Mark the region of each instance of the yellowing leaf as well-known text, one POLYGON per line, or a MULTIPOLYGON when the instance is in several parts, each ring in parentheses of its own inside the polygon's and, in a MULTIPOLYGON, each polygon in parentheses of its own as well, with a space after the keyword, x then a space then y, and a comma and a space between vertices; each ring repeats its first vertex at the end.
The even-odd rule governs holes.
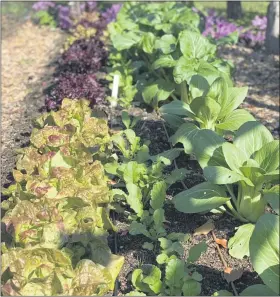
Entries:
POLYGON ((210 231, 214 230, 215 226, 212 220, 208 220, 206 223, 194 230, 194 235, 207 235, 210 231))

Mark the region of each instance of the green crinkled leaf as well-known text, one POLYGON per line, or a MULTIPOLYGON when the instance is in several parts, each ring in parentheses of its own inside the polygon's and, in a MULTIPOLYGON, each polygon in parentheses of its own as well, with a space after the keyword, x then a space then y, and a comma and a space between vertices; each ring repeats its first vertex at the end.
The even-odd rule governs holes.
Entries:
POLYGON ((138 216, 141 217, 143 213, 143 212, 142 193, 140 188, 136 185, 132 183, 127 183, 126 186, 129 194, 127 196, 127 202, 131 208, 135 211, 138 216))
POLYGON ((156 260, 158 264, 162 264, 167 263, 167 262, 169 258, 167 254, 164 253, 160 253, 162 254, 157 255, 156 260))
POLYGON ((227 197, 225 190, 221 187, 208 182, 203 183, 199 184, 188 190, 183 191, 174 197, 175 208, 180 211, 186 213, 195 213, 202 212, 216 208, 224 204, 231 199, 227 197))
POLYGON ((168 34, 164 35, 159 39, 155 41, 155 48, 160 50, 163 54, 168 54, 175 51, 176 49, 177 42, 176 38, 172 35, 171 34, 168 34))
POLYGON ((128 32, 124 32, 120 34, 113 35, 111 38, 113 45, 118 51, 120 51, 131 48, 132 47, 141 41, 141 37, 137 34, 134 32, 130 31, 128 32))
POLYGON ((142 43, 141 41, 142 47, 144 52, 150 54, 153 52, 155 44, 156 37, 153 33, 149 32, 146 32, 142 37, 142 43))
POLYGON ((234 236, 230 238, 228 242, 229 254, 233 257, 237 258, 238 259, 243 259, 245 255, 246 256, 249 256, 249 244, 251 236, 254 230, 254 224, 245 224, 241 226, 240 226, 234 236))
POLYGON ((147 230, 145 225, 141 223, 135 222, 137 221, 132 221, 132 222, 129 227, 129 233, 132 235, 137 235, 141 234, 145 235, 145 236, 150 238, 150 234, 147 230))
POLYGON ((252 264, 254 269, 259 275, 263 281, 266 286, 267 286, 277 294, 279 294, 279 227, 279 216, 271 214, 263 214, 258 220, 253 231, 249 245, 250 255, 252 264))
POLYGON ((156 209, 153 214, 153 218, 155 226, 156 232, 157 230, 157 229, 161 228, 164 221, 165 221, 164 210, 161 208, 157 209, 156 209))
POLYGON ((163 55, 158 58, 158 59, 154 61, 153 66, 154 69, 165 68, 163 67, 169 68, 175 66, 176 62, 171 55, 163 55))
POLYGON ((112 282, 112 277, 109 270, 100 265, 96 264, 90 260, 86 259, 82 259, 77 265, 75 269, 75 276, 72 281, 70 292, 71 295, 77 296, 104 295, 109 291, 111 282, 112 282))
POLYGON ((182 288, 183 294, 185 296, 199 296, 199 295, 201 291, 201 284, 195 280, 191 279, 186 281, 185 281, 182 288))
MULTIPOLYGON (((168 263, 165 269, 165 281, 166 285, 170 288, 170 290, 174 289, 179 288, 181 289, 183 284, 184 270, 184 262, 181 260, 177 258, 176 258, 168 261, 168 263)), ((170 295, 173 296, 173 292, 170 292, 170 295)))
POLYGON ((201 255, 202 253, 206 252, 208 246, 207 245, 205 241, 203 241, 191 247, 191 250, 190 248, 189 253, 187 261, 191 263, 193 263, 197 261, 201 255))
POLYGON ((153 187, 151 191, 151 197, 150 204, 151 206, 154 210, 162 208, 164 204, 166 196, 166 188, 167 190, 166 183, 163 181, 159 181, 153 185, 153 187))
POLYGON ((214 54, 216 50, 216 46, 211 44, 206 37, 205 37, 200 33, 189 31, 185 31, 181 32, 179 36, 180 47, 181 51, 185 57, 192 58, 201 59, 214 54))
POLYGON ((261 149, 264 145, 274 140, 273 137, 268 129, 259 122, 255 121, 249 121, 244 124, 237 130, 235 138, 233 143, 241 150, 245 153, 248 159, 257 151, 261 149))
POLYGON ((278 185, 275 186, 268 190, 264 190, 263 194, 263 198, 267 201, 275 212, 279 215, 279 200, 280 186, 278 185))

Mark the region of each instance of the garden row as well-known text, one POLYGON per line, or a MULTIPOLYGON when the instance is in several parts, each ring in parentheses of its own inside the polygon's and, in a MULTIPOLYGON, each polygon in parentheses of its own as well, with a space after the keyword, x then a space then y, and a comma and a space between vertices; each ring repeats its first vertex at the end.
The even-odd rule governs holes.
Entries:
POLYGON ((176 210, 186 213, 206 212, 227 213, 244 223, 229 242, 231 256, 239 258, 250 256, 253 265, 265 284, 248 287, 240 295, 253 295, 260 290, 265 294, 279 294, 279 186, 273 186, 278 179, 279 157, 279 142, 273 139, 269 131, 244 110, 237 108, 246 97, 247 88, 234 88, 231 76, 232 65, 216 56, 216 46, 201 34, 200 16, 183 3, 157 3, 143 4, 125 3, 118 14, 117 21, 108 25, 110 41, 103 34, 105 27, 97 27, 98 20, 86 28, 80 22, 59 62, 55 84, 48 92, 46 103, 48 109, 60 109, 46 114, 36 120, 29 147, 21 150, 13 174, 16 182, 4 191, 10 198, 2 203, 2 210, 5 214, 2 220, 6 227, 5 242, 2 246, 2 291, 7 295, 103 295, 113 290, 115 281, 124 261, 123 257, 112 254, 107 243, 108 231, 116 231, 109 214, 110 210, 123 214, 130 221, 129 233, 134 236, 141 235, 148 239, 142 247, 155 252, 157 265, 145 264, 133 271, 131 280, 134 290, 126 295, 200 295, 202 276, 191 266, 207 248, 203 241, 191 248, 187 257, 182 244, 189 239, 189 234, 170 232, 166 227, 165 211, 167 203, 166 192, 173 183, 184 180, 187 170, 177 167, 167 175, 165 170, 181 153, 193 154, 203 170, 205 182, 177 194, 173 200, 176 210), (111 82, 116 75, 120 77, 119 98, 107 97, 112 106, 130 107, 133 101, 152 106, 174 133, 170 140, 175 147, 158 155, 150 155, 148 142, 140 139, 133 130, 139 119, 122 112, 122 119, 125 129, 117 132, 108 128, 107 121, 93 116, 90 108, 102 101, 105 96, 100 73, 106 62, 107 53, 103 41, 109 50, 107 73, 107 80, 111 82), (275 212, 264 213, 268 202, 275 212))

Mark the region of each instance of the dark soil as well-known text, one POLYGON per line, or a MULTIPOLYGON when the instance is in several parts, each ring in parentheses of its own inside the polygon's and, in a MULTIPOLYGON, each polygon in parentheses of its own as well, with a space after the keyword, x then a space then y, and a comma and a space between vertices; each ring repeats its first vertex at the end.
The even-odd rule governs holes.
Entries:
MULTIPOLYGON (((157 264, 155 260, 157 254, 142 248, 143 243, 148 240, 143 236, 132 236, 128 234, 129 222, 126 218, 120 216, 116 219, 119 230, 117 237, 118 247, 119 249, 118 254, 125 256, 125 264, 119 276, 119 288, 118 295, 122 295, 127 293, 132 290, 130 280, 131 272, 142 264, 157 264)), ((194 265, 198 272, 203 276, 201 296, 209 296, 219 290, 228 290, 232 292, 231 286, 222 276, 224 268, 217 251, 216 246, 210 233, 206 236, 191 236, 190 240, 184 246, 187 255, 193 245, 205 240, 208 246, 207 250, 194 265)), ((180 232, 192 235, 194 230, 205 223, 210 219, 213 219, 215 223, 215 234, 218 238, 229 239, 235 232, 235 228, 239 226, 240 222, 226 215, 221 216, 210 214, 185 214, 176 210, 170 202, 165 211, 166 218, 170 223, 167 228, 167 232, 180 232)), ((143 128, 143 123, 138 123, 136 129, 136 133, 144 139, 152 139, 150 147, 151 154, 157 154, 166 150, 170 149, 165 132, 163 128, 162 122, 150 114, 143 128)), ((234 282, 237 291, 240 292, 250 285, 262 283, 258 275, 254 272, 249 259, 239 260, 231 257, 226 249, 221 248, 222 253, 227 265, 233 269, 242 269, 243 273, 242 277, 234 282)), ((203 181, 199 167, 196 161, 189 160, 187 156, 182 153, 177 160, 177 164, 179 168, 184 167, 191 171, 184 181, 185 185, 190 188, 203 181)), ((168 200, 172 200, 173 196, 184 190, 182 183, 175 183, 168 191, 168 200)), ((139 114, 140 110, 132 109, 131 114, 139 114)), ((168 170, 173 170, 175 167, 169 166, 168 170)))

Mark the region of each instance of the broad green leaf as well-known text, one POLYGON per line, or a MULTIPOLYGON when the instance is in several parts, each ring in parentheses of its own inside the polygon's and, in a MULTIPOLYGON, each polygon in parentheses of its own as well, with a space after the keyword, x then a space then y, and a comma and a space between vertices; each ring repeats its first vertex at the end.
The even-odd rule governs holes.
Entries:
POLYGON ((126 128, 129 129, 130 123, 131 122, 130 117, 127 111, 122 111, 122 121, 126 128))
POLYGON ((200 165, 203 168, 208 165, 208 164, 211 160, 211 164, 221 165, 223 166, 225 161, 224 158, 221 148, 220 150, 218 149, 222 147, 220 146, 225 142, 224 138, 216 134, 214 131, 206 129, 201 129, 203 130, 198 130, 195 137, 193 138, 192 143, 193 150, 200 165))
POLYGON ((176 62, 171 55, 163 55, 158 58, 160 59, 155 60, 154 64, 153 62, 153 67, 154 69, 163 68, 165 67, 168 68, 175 66, 176 62))
POLYGON ((168 54, 175 51, 176 49, 177 42, 176 38, 172 35, 171 34, 167 34, 165 35, 164 35, 159 39, 155 41, 155 48, 161 50, 162 53, 164 54, 168 54))
POLYGON ((152 54, 154 49, 156 37, 153 33, 149 32, 147 32, 143 35, 142 40, 142 47, 144 52, 150 54, 152 54))
POLYGON ((253 121, 255 120, 253 116, 247 111, 243 109, 237 109, 228 114, 219 124, 216 124, 216 128, 229 131, 235 131, 239 129, 241 127, 240 126, 249 121, 253 121))
POLYGON ((126 186, 129 194, 128 194, 126 198, 129 205, 136 213, 139 217, 141 217, 143 213, 143 212, 142 193, 140 188, 136 185, 132 183, 128 183, 126 186))
POLYGON ((209 90, 209 84, 208 82, 203 76, 199 75, 195 75, 191 77, 189 84, 189 88, 193 98, 199 97, 201 96, 209 90))
POLYGON ((201 59, 205 57, 206 56, 214 54, 215 50, 216 50, 216 46, 211 44, 206 37, 205 38, 202 34, 190 31, 184 31, 180 33, 179 37, 180 47, 181 51, 185 57, 192 58, 201 59))
POLYGON ((185 103, 180 100, 173 100, 171 103, 165 104, 160 107, 159 112, 163 114, 171 114, 179 116, 190 117, 192 118, 194 115, 190 108, 188 104, 185 103))
POLYGON ((191 278, 197 281, 202 281, 203 280, 203 276, 199 273, 196 271, 192 273, 191 278))
POLYGON ((195 245, 190 248, 188 257, 187 262, 192 263, 196 262, 202 254, 202 253, 206 252, 207 248, 207 245, 205 241, 204 241, 195 245))
POLYGON ((244 180, 248 185, 253 186, 253 183, 247 178, 243 175, 224 167, 220 166, 208 166, 204 168, 203 173, 207 180, 215 184, 220 185, 227 184, 231 184, 237 182, 241 180, 244 180))
POLYGON ((235 87, 231 87, 229 88, 228 89, 228 94, 226 102, 225 100, 224 102, 221 107, 222 107, 220 115, 220 118, 222 118, 228 114, 230 114, 233 110, 237 109, 242 102, 243 102, 247 95, 248 91, 248 87, 243 87, 239 88, 235 87))
POLYGON ((252 233, 254 230, 254 224, 245 224, 239 227, 237 231, 234 236, 230 238, 228 242, 229 254, 233 257, 237 258, 238 259, 243 259, 245 255, 246 256, 249 256, 249 244, 252 233))
POLYGON ((191 110, 192 110, 196 117, 198 117, 205 125, 207 128, 210 124, 210 127, 212 127, 218 116, 220 111, 220 105, 215 100, 210 98, 211 97, 198 97, 193 100, 190 105, 191 110))
POLYGON ((161 101, 166 100, 174 90, 173 85, 168 84, 165 80, 161 79, 160 79, 147 86, 143 89, 142 95, 145 102, 146 103, 155 106, 157 106, 158 102, 161 101))
POLYGON ((157 263, 159 264, 163 264, 167 262, 169 258, 167 254, 163 253, 159 254, 156 258, 157 263))
POLYGON ((144 244, 142 246, 143 248, 151 251, 153 250, 154 246, 153 244, 148 242, 144 242, 144 244))
POLYGON ((165 182, 169 185, 171 185, 179 181, 185 180, 184 179, 189 171, 184 168, 175 168, 171 173, 165 180, 165 182))
POLYGON ((174 148, 169 150, 168 150, 158 154, 150 157, 151 160, 154 161, 161 161, 166 165, 170 165, 180 154, 183 150, 184 149, 178 148, 174 148))
MULTIPOLYGON (((165 270, 165 284, 171 288, 181 288, 182 284, 183 284, 184 270, 184 263, 183 261, 176 258, 177 259, 170 259, 168 263, 165 270)), ((172 293, 171 297, 173 295, 172 293)))
POLYGON ((262 148, 255 153, 253 157, 255 161, 257 161, 260 166, 263 170, 268 173, 275 170, 280 167, 279 166, 279 149, 280 151, 279 144, 279 140, 274 140, 262 146, 262 148))
POLYGON ((191 279, 185 281, 182 288, 183 294, 183 296, 199 296, 201 291, 201 284, 195 280, 191 279))
POLYGON ((134 32, 130 31, 128 32, 124 32, 120 34, 117 34, 111 37, 112 42, 115 48, 120 51, 131 48, 133 46, 140 42, 141 38, 141 37, 134 32))
POLYGON ((151 197, 150 204, 151 206, 154 210, 162 208, 164 204, 166 196, 166 188, 167 190, 166 183, 163 181, 159 181, 154 184, 152 189, 151 192, 151 197))
POLYGON ((177 130, 184 122, 185 124, 185 120, 182 118, 178 116, 170 114, 162 114, 162 117, 169 127, 170 126, 173 130, 177 130))
POLYGON ((225 142, 222 146, 222 150, 226 161, 231 170, 241 173, 239 169, 244 163, 247 159, 246 155, 234 145, 228 142, 225 142))
POLYGON ((203 183, 199 184, 188 190, 186 190, 178 194, 174 197, 175 207, 178 210, 185 213, 195 213, 207 211, 219 207, 231 199, 227 197, 225 190, 221 187, 208 182, 203 183))
POLYGON ((133 290, 135 291, 131 291, 128 293, 124 295, 126 296, 146 296, 146 294, 142 292, 137 291, 133 290))
POLYGON ((240 294, 240 296, 275 296, 275 294, 270 288, 265 285, 261 284, 255 284, 257 285, 252 285, 243 290, 240 294))
POLYGON ((193 142, 196 138, 199 130, 197 126, 193 124, 189 123, 184 123, 176 132, 170 139, 173 145, 174 145, 177 143, 182 143, 184 147, 186 153, 191 153, 193 150, 193 142))
POLYGON ((165 221, 164 210, 165 209, 160 208, 158 209, 156 209, 153 214, 153 219, 155 224, 155 228, 157 229, 161 228, 164 221, 165 221))
POLYGON ((252 234, 249 246, 250 252, 251 261, 254 269, 259 275, 265 284, 279 296, 279 229, 279 216, 271 214, 265 214, 260 217, 255 226, 255 229, 252 234))
POLYGON ((175 241, 179 241, 186 242, 190 239, 190 234, 180 233, 172 232, 167 235, 167 239, 175 241))
POLYGON ((165 250, 171 247, 172 245, 172 241, 167 239, 168 238, 161 237, 163 238, 159 238, 158 240, 160 243, 160 247, 164 250, 165 250))
POLYGON ((234 295, 230 292, 226 290, 221 290, 216 292, 211 296, 232 296, 234 295))
POLYGON ((183 56, 181 57, 180 57, 175 66, 173 72, 175 82, 178 84, 183 83, 181 82, 186 81, 189 83, 192 77, 193 76, 197 74, 198 74, 196 70, 198 66, 198 62, 194 59, 190 59, 183 56))
POLYGON ((226 99, 227 99, 228 93, 227 95, 228 89, 228 87, 226 81, 222 77, 218 77, 211 85, 206 95, 206 96, 211 98, 215 100, 220 106, 221 107, 226 99))
MULTIPOLYGON (((160 292, 162 284, 161 279, 161 270, 157 267, 153 265, 149 265, 149 270, 147 271, 144 270, 145 275, 148 275, 143 278, 143 282, 147 284, 154 293, 157 294, 160 292)), ((146 264, 145 266, 147 266, 146 264)))
POLYGON ((145 235, 145 236, 150 238, 150 234, 147 230, 145 225, 141 223, 135 222, 137 221, 132 221, 132 222, 129 227, 129 233, 132 235, 137 235, 141 234, 145 235))
POLYGON ((275 212, 279 215, 279 200, 280 186, 278 185, 277 185, 268 190, 264 190, 263 193, 263 197, 270 205, 275 212))
POLYGON ((252 156, 252 154, 259 150, 266 144, 274 140, 273 137, 268 129, 263 125, 259 122, 255 121, 250 121, 245 123, 237 130, 235 138, 233 143, 240 149, 245 153, 248 159, 252 156))

